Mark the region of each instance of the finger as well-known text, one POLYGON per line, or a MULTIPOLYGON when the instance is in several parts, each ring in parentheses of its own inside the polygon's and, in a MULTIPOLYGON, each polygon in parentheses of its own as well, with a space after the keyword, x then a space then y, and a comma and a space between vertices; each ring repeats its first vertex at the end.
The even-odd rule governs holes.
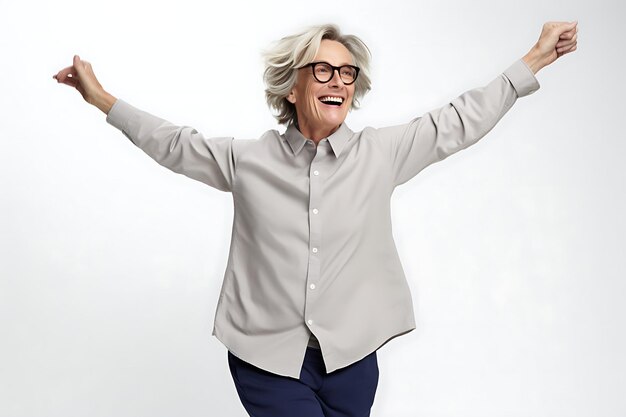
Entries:
POLYGON ((562 24, 558 29, 558 32, 561 32, 560 37, 564 34, 566 34, 571 31, 575 31, 577 28, 577 21, 573 21, 575 22, 570 22, 562 24))
POLYGON ((570 45, 562 47, 556 49, 557 53, 559 53, 567 51, 571 49, 571 48, 576 46, 576 44, 571 44, 573 45, 570 45))
POLYGON ((73 78, 75 82, 77 79, 78 81, 78 74, 75 73, 77 72, 73 70, 71 71, 62 73, 60 76, 57 76, 57 81, 61 82, 62 83, 66 82, 68 79, 73 78))
POLYGON ((568 48, 563 48, 561 51, 557 50, 558 55, 561 56, 573 51, 577 49, 577 45, 575 44, 568 48))
POLYGON ((57 78, 61 76, 64 71, 68 71, 68 70, 73 67, 68 67, 58 71, 54 76, 53 74, 53 78, 57 79, 57 78))
POLYGON ((83 60, 82 61, 78 55, 74 55, 74 68, 80 73, 82 73, 82 71, 86 70, 90 67, 90 63, 87 61, 83 60))
POLYGON ((570 46, 573 44, 577 42, 576 38, 572 38, 571 40, 562 40, 560 41, 555 45, 557 48, 566 46, 570 46))
POLYGON ((577 33, 569 31, 571 32, 565 32, 559 35, 559 39, 571 39, 577 33))
POLYGON ((571 31, 570 32, 566 32, 560 35, 559 38, 562 39, 572 39, 576 37, 577 36, 577 32, 571 31))
POLYGON ((58 82, 65 82, 66 79, 71 76, 76 78, 77 74, 73 67, 69 67, 59 72, 56 77, 58 82))
POLYGON ((574 48, 568 51, 563 52, 559 54, 558 53, 558 57, 561 57, 576 50, 576 48, 574 48))
POLYGON ((557 50, 557 52, 567 50, 576 45, 577 45, 577 42, 569 42, 569 43, 562 45, 561 45, 556 48, 557 50))
POLYGON ((76 88, 79 84, 77 78, 67 77, 62 83, 76 88))
POLYGON ((59 72, 55 77, 58 83, 61 83, 69 85, 73 87, 79 82, 79 78, 76 74, 72 72, 66 73, 59 72))
POLYGON ((575 44, 567 48, 564 48, 563 53, 565 54, 569 52, 571 52, 576 49, 576 47, 579 45, 575 44))
POLYGON ((73 67, 76 72, 79 73, 84 69, 84 65, 81 61, 79 56, 78 55, 74 55, 73 60, 73 67))

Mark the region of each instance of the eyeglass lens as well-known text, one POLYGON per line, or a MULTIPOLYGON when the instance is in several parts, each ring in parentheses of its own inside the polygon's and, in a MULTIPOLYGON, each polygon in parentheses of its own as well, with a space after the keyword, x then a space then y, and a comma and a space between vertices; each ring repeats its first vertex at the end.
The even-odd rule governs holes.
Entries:
MULTIPOLYGON (((332 78, 334 74, 334 70, 329 64, 323 63, 317 63, 314 67, 314 74, 318 81, 323 82, 328 82, 332 78)), ((342 66, 339 70, 340 76, 343 82, 347 84, 354 82, 356 75, 356 70, 349 66, 342 66)))

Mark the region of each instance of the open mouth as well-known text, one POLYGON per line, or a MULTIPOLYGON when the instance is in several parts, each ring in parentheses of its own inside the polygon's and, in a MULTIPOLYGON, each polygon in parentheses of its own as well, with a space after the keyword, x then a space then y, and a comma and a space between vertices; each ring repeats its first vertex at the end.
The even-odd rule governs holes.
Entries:
POLYGON ((344 99, 340 97, 324 96, 325 97, 320 97, 319 100, 323 103, 327 105, 334 106, 338 107, 342 105, 344 99))

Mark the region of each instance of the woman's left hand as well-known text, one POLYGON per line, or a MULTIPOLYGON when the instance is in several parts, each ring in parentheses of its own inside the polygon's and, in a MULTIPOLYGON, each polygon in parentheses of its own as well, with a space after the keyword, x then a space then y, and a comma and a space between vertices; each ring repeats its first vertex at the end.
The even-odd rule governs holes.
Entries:
POLYGON ((563 55, 574 51, 577 47, 577 21, 571 22, 548 22, 543 25, 542 32, 538 41, 523 59, 530 68, 536 73, 542 68, 551 64, 563 55))

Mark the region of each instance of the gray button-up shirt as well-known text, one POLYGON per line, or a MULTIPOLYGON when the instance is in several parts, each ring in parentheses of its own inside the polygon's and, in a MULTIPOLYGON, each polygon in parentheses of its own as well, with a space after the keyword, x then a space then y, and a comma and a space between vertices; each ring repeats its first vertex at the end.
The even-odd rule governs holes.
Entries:
POLYGON ((259 139, 207 138, 190 126, 178 126, 134 107, 118 98, 105 119, 159 164, 217 189, 233 193, 234 215, 230 252, 216 311, 213 333, 234 355, 262 369, 281 375, 298 378, 311 334, 316 335, 328 373, 356 362, 394 338, 416 328, 412 299, 392 235, 390 200, 395 187, 408 181, 427 166, 471 145, 487 134, 520 97, 533 93, 541 87, 530 68, 520 58, 487 85, 467 91, 445 105, 401 125, 379 128, 369 127, 354 133, 345 123, 317 146, 301 134, 292 123, 283 134, 275 130, 266 131, 259 139))

